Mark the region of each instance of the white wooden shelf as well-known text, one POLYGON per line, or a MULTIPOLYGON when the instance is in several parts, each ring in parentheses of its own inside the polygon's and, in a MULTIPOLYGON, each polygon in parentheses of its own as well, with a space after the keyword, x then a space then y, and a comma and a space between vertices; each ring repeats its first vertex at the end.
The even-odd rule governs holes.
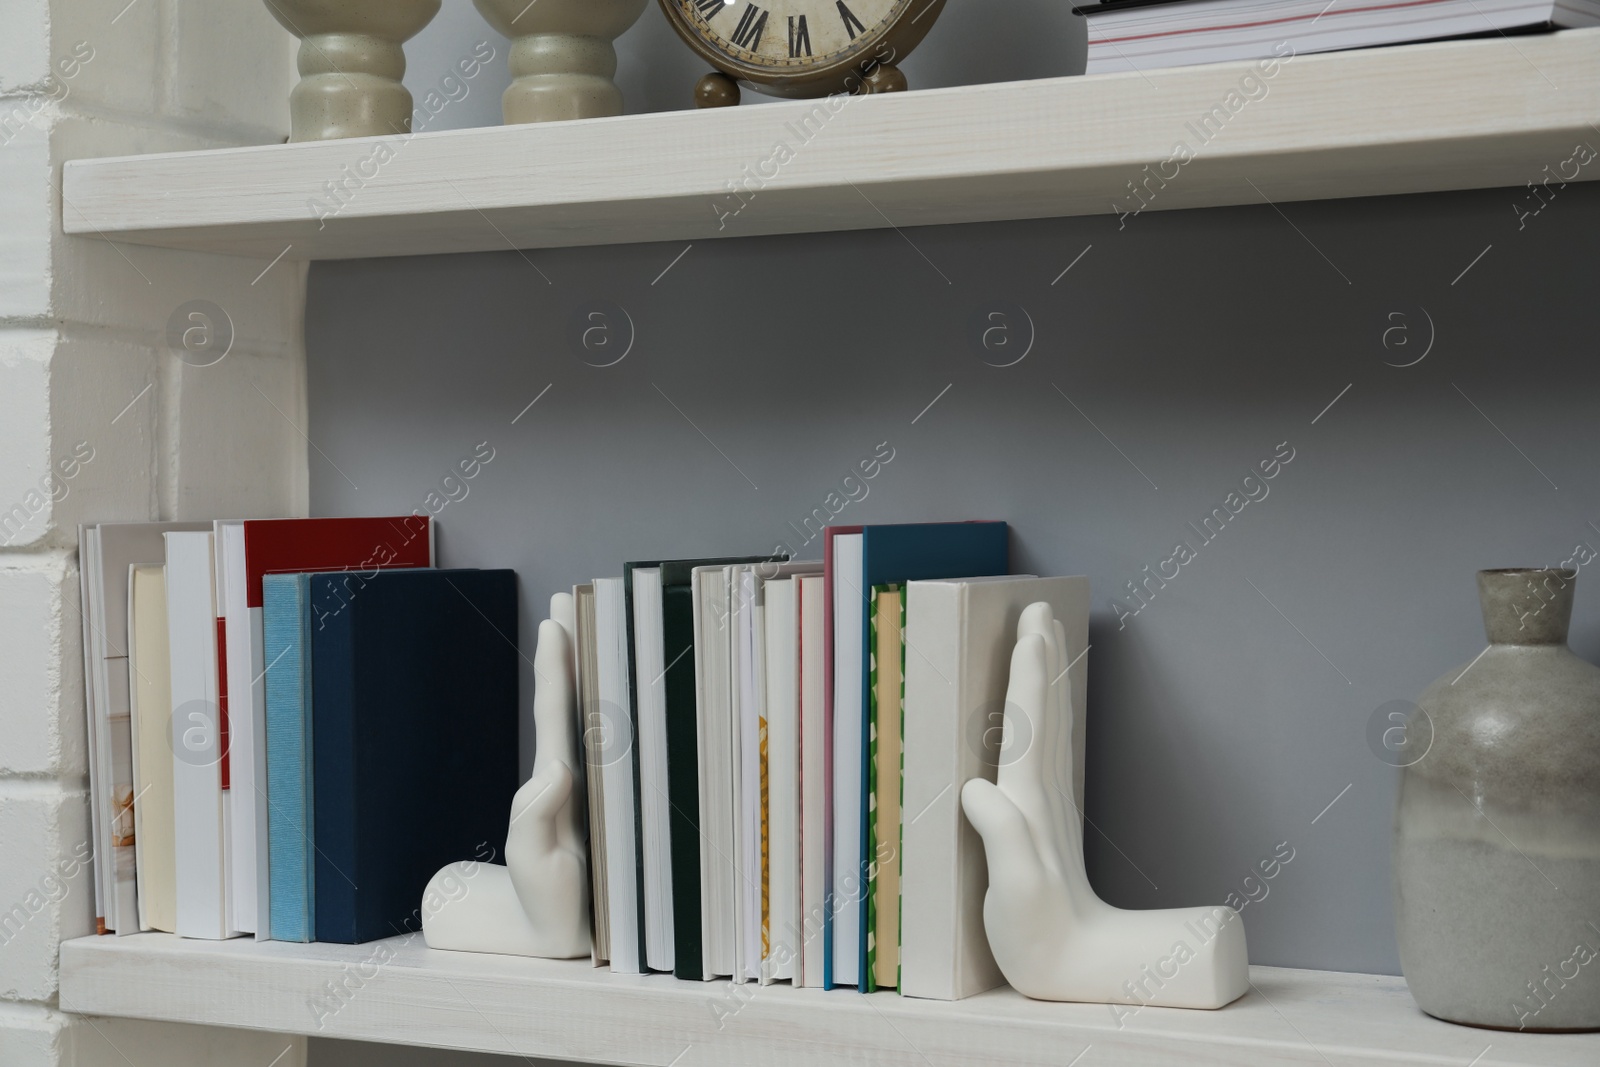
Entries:
POLYGON ((1522 185, 1572 157, 1575 143, 1600 135, 1600 29, 1295 57, 1265 81, 1268 95, 1240 106, 1206 143, 1196 133, 1203 116, 1226 102, 1253 64, 1242 63, 976 86, 847 99, 804 143, 799 132, 806 115, 828 115, 811 101, 432 133, 393 139, 394 157, 373 168, 375 138, 67 162, 64 174, 66 232, 145 244, 267 257, 321 259, 704 238, 1106 213, 1135 206, 1129 185, 1185 141, 1197 154, 1150 201, 1150 210, 1522 185), (324 186, 357 175, 338 214, 319 222, 311 200, 334 206, 324 186), (788 162, 768 165, 780 141, 794 151, 788 162))
POLYGON ((184 940, 165 933, 84 938, 62 944, 59 1005, 67 1011, 602 1063, 740 1067, 841 1062, 910 1067, 992 1067, 1047 1063, 1063 1067, 1088 1046, 1084 1067, 1106 1064, 1333 1067, 1392 1064, 1589 1067, 1600 1061, 1600 1036, 1501 1033, 1454 1026, 1423 1016, 1398 977, 1253 967, 1253 991, 1220 1012, 1146 1008, 1118 1023, 1106 1005, 1049 1004, 998 989, 956 1004, 835 991, 686 982, 662 975, 620 977, 583 961, 549 961, 429 950, 417 936, 358 946, 184 940), (341 982, 348 991, 328 999, 341 982))

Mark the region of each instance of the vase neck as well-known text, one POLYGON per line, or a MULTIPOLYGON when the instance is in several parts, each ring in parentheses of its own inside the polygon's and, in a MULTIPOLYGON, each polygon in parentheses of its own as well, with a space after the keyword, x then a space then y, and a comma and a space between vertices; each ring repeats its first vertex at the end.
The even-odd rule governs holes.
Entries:
POLYGON ((1491 644, 1540 645, 1566 645, 1577 570, 1557 568, 1527 568, 1479 571, 1477 577, 1486 635, 1491 644))

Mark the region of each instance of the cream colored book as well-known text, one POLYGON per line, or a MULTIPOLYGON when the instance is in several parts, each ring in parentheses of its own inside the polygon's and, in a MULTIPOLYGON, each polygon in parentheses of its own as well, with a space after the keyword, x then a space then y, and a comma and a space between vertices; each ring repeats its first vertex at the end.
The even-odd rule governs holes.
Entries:
POLYGON ((1004 983, 990 952, 982 920, 988 873, 980 838, 961 812, 961 785, 975 777, 995 780, 1011 659, 1020 614, 1030 603, 1045 601, 1064 628, 1070 666, 1057 684, 1069 685, 1074 716, 1072 740, 1077 791, 1071 801, 1082 811, 1089 585, 1085 577, 1007 577, 911 582, 906 586, 903 812, 901 927, 901 991, 904 995, 945 1000, 960 999, 1004 983))
POLYGON ((172 752, 167 736, 171 706, 165 575, 164 566, 146 565, 130 567, 128 652, 131 678, 131 715, 133 736, 134 816, 139 924, 142 929, 176 932, 177 921, 172 752))

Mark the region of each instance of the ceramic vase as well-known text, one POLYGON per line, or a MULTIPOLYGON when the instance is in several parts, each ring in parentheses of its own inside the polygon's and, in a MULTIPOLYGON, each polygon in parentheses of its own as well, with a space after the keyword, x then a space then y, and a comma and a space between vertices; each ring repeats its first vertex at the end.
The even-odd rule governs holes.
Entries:
POLYGON ((1600 670, 1575 656, 1566 645, 1576 572, 1560 568, 1479 571, 1478 586, 1489 646, 1476 660, 1457 666, 1425 690, 1407 725, 1408 739, 1419 745, 1432 736, 1421 758, 1403 770, 1397 806, 1393 858, 1395 917, 1402 968, 1415 1001, 1428 1014, 1453 1022, 1511 1030, 1560 1031, 1600 1029, 1600 670))
POLYGON ((301 79, 291 93, 291 142, 409 133, 411 127, 412 97, 400 82, 406 68, 402 44, 425 27, 438 12, 442 0, 264 0, 277 21, 302 40, 297 59, 301 79))
POLYGON ((621 115, 624 98, 613 80, 618 60, 612 42, 638 19, 649 0, 539 0, 534 5, 525 0, 474 0, 477 9, 495 30, 512 40, 508 62, 513 81, 502 97, 503 122, 513 124, 621 115))

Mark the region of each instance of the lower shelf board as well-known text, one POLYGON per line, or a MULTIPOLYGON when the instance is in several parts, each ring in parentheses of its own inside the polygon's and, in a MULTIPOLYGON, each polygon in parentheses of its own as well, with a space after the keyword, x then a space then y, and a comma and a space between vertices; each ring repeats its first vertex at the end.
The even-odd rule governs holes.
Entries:
POLYGON ((1501 1033, 1454 1026, 1422 1015, 1398 977, 1253 967, 1251 992, 1220 1012, 1124 1006, 1120 1017, 1107 1005, 1043 1004, 1003 988, 951 1004, 882 994, 686 982, 664 975, 626 976, 580 961, 554 961, 430 950, 419 934, 356 946, 190 940, 154 933, 83 938, 62 944, 59 1006, 66 1011, 609 1064, 780 1066, 840 1061, 910 1067, 1029 1064, 1256 1065, 1416 1064, 1495 1067, 1513 1064, 1591 1067, 1600 1060, 1600 1036, 1501 1033))

